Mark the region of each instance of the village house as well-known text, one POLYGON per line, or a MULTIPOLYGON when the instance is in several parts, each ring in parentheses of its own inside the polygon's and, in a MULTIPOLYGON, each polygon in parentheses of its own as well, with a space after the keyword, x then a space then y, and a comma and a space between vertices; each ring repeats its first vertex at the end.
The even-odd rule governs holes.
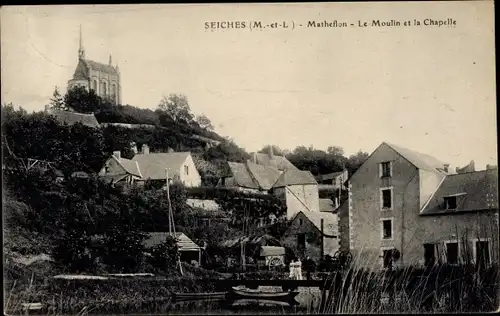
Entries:
POLYGON ((282 156, 278 156, 273 153, 272 147, 271 146, 268 153, 251 153, 252 159, 249 160, 250 162, 267 167, 272 167, 279 170, 281 173, 288 169, 293 169, 298 170, 298 168, 291 163, 286 157, 282 156))
POLYGON ((189 152, 173 152, 173 151, 166 153, 150 153, 148 144, 144 144, 141 149, 132 159, 132 161, 137 162, 142 176, 141 181, 155 181, 163 183, 166 183, 167 173, 168 170, 168 178, 175 182, 179 182, 188 187, 197 187, 201 185, 201 177, 195 165, 192 157, 189 152))
POLYGON ((280 173, 278 169, 273 167, 256 164, 250 161, 243 162, 245 163, 228 162, 229 169, 229 173, 221 178, 216 187, 221 187, 232 188, 243 192, 267 194, 270 189, 272 188, 274 183, 278 180, 280 173))
POLYGON ((272 187, 272 191, 275 196, 286 202, 287 210, 287 219, 291 219, 298 213, 302 211, 315 212, 320 212, 319 200, 318 185, 312 174, 308 171, 304 171, 296 169, 286 169, 279 177, 272 187))
POLYGON ((342 249, 348 247, 359 265, 374 267, 388 267, 395 264, 405 266, 431 264, 441 262, 452 264, 464 262, 489 263, 498 261, 498 176, 496 170, 471 171, 457 174, 446 164, 431 156, 398 146, 383 142, 348 180, 349 196, 348 201, 339 208, 342 249))
POLYGON ((137 161, 135 161, 121 157, 121 151, 114 151, 112 155, 105 163, 103 167, 99 172, 99 176, 113 184, 120 183, 129 184, 133 184, 138 181, 142 179, 142 175, 137 161))
POLYGON ((308 256, 318 263, 325 255, 333 256, 339 248, 338 219, 337 214, 330 212, 325 212, 299 211, 291 221, 289 226, 282 237, 282 244, 290 249, 303 260, 308 256))

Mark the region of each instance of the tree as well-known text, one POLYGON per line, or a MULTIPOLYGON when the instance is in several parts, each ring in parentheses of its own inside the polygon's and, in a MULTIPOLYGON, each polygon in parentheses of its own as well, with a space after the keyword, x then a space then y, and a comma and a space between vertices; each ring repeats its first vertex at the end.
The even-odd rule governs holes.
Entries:
POLYGON ((108 105, 109 108, 109 104, 100 98, 91 88, 89 92, 85 87, 77 86, 72 88, 68 91, 64 97, 64 103, 66 107, 80 113, 92 113, 97 111, 108 105))
POLYGON ((259 153, 264 153, 269 154, 271 149, 274 155, 279 155, 277 156, 285 155, 286 153, 286 151, 281 149, 279 146, 275 145, 265 145, 260 151, 259 149, 259 153))
POLYGON ((184 121, 188 123, 193 122, 193 116, 188 102, 187 97, 181 94, 172 94, 163 97, 158 106, 158 109, 166 113, 175 121, 184 121))
POLYGON ((49 104, 50 109, 59 110, 67 110, 67 108, 64 101, 64 97, 60 94, 59 88, 56 86, 49 104))
POLYGON ((206 115, 202 114, 201 114, 197 116, 196 117, 196 121, 200 126, 202 128, 208 131, 213 131, 214 128, 210 120, 206 115))
POLYGON ((327 153, 333 155, 340 156, 344 156, 344 151, 341 147, 335 146, 329 146, 327 149, 327 153))

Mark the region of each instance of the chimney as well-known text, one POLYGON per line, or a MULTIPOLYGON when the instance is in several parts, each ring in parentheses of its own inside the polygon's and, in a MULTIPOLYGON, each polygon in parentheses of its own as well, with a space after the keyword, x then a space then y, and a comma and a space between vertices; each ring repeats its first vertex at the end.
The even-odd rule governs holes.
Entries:
POLYGON ((115 156, 119 161, 121 158, 121 152, 119 151, 113 151, 113 156, 115 156))
POLYGON ((50 106, 51 105, 47 104, 45 106, 45 112, 48 113, 50 112, 50 106))
POLYGON ((146 155, 149 154, 149 146, 147 144, 143 144, 142 147, 142 154, 146 155))
POLYGON ((269 148, 269 152, 268 153, 270 158, 274 157, 273 147, 272 144, 269 148))
POLYGON ((253 154, 253 163, 257 164, 257 154, 255 151, 253 154))
POLYGON ((112 66, 112 56, 110 53, 109 58, 109 65, 112 66))
POLYGON ((444 167, 444 171, 448 173, 449 171, 450 164, 444 164, 443 167, 444 167))

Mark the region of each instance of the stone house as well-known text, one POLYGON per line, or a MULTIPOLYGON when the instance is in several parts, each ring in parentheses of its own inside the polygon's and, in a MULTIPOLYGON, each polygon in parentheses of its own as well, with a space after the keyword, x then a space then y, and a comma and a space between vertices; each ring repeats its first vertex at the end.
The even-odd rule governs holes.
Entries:
POLYGON ((296 169, 286 169, 279 177, 272 187, 273 194, 286 202, 287 210, 287 219, 291 219, 298 213, 302 211, 313 212, 320 212, 319 200, 318 185, 312 174, 308 171, 304 171, 296 169))
POLYGON ((119 183, 132 184, 142 179, 142 175, 137 161, 135 161, 121 157, 120 151, 114 151, 112 155, 105 163, 103 167, 99 172, 99 176, 113 184, 119 183))
POLYGON ((493 170, 476 171, 456 174, 444 163, 429 155, 384 142, 373 152, 348 181, 349 195, 347 206, 342 205, 339 210, 341 231, 343 235, 341 243, 345 248, 347 237, 349 249, 359 265, 373 267, 386 267, 392 264, 405 266, 444 262, 454 264, 466 261, 498 261, 498 189, 498 179, 497 172, 493 170), (399 254, 398 259, 391 255, 395 249, 399 254))
POLYGON ((321 212, 299 211, 291 221, 289 226, 283 235, 282 240, 282 244, 288 248, 292 249, 294 253, 302 259, 308 256, 312 259, 317 262, 325 255, 333 256, 339 248, 338 221, 337 214, 329 212, 321 212))
POLYGON ((132 161, 137 162, 142 176, 141 181, 151 181, 166 182, 167 170, 169 179, 180 182, 187 187, 197 187, 201 185, 201 177, 195 165, 190 152, 150 153, 148 145, 144 144, 141 149, 132 159, 132 161))

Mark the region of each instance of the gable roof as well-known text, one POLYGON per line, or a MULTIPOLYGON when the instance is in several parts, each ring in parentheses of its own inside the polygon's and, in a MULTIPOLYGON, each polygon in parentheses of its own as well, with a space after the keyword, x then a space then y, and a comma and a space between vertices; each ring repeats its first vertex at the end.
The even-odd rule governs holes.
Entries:
POLYGON ((273 167, 279 170, 294 169, 298 169, 286 158, 281 156, 273 155, 272 156, 266 153, 252 153, 251 155, 255 158, 254 162, 253 159, 249 159, 248 161, 261 165, 266 166, 273 167))
POLYGON ((286 169, 280 176, 276 182, 273 186, 275 188, 293 185, 298 185, 317 184, 317 183, 310 171, 306 171, 295 169, 286 169))
POLYGON ((166 179, 166 169, 169 168, 169 177, 180 176, 180 168, 190 154, 189 152, 176 152, 172 153, 159 153, 137 154, 131 159, 138 163, 140 171, 144 180, 148 179, 155 180, 162 180, 166 179))
POLYGON ((302 211, 301 211, 294 217, 293 221, 300 215, 298 214, 302 214, 321 232, 321 219, 323 219, 323 234, 329 236, 333 236, 338 237, 338 215, 327 212, 302 211))
POLYGON ((93 128, 97 128, 100 126, 97 120, 93 114, 87 114, 75 112, 58 110, 56 110, 52 113, 61 124, 65 124, 72 125, 78 123, 78 122, 82 124, 93 128))
POLYGON ((279 178, 280 174, 279 170, 275 168, 267 166, 258 165, 248 161, 244 163, 228 162, 230 170, 236 184, 241 187, 255 189, 265 190, 269 190, 277 180, 279 178))
POLYGON ((397 145, 383 142, 397 152, 412 164, 419 169, 430 171, 445 173, 442 169, 444 168, 445 163, 439 160, 432 156, 418 152, 414 150, 402 147, 397 145))
MULTIPOLYGON (((179 240, 177 244, 179 251, 197 251, 201 249, 201 248, 182 232, 176 232, 175 235, 178 240, 179 240)), ((160 244, 165 241, 168 235, 174 235, 167 232, 148 232, 149 237, 145 239, 143 243, 145 248, 148 249, 160 244)))
POLYGON ((116 160, 119 165, 129 174, 142 178, 142 175, 137 161, 132 160, 124 158, 119 158, 119 160, 116 156, 112 155, 111 158, 112 159, 116 160))
POLYGON ((422 215, 446 214, 473 211, 480 211, 498 208, 498 176, 496 170, 484 170, 475 172, 447 175, 437 190, 422 211, 422 215), (446 210, 444 207, 444 198, 448 196, 457 196, 457 210, 446 210))

